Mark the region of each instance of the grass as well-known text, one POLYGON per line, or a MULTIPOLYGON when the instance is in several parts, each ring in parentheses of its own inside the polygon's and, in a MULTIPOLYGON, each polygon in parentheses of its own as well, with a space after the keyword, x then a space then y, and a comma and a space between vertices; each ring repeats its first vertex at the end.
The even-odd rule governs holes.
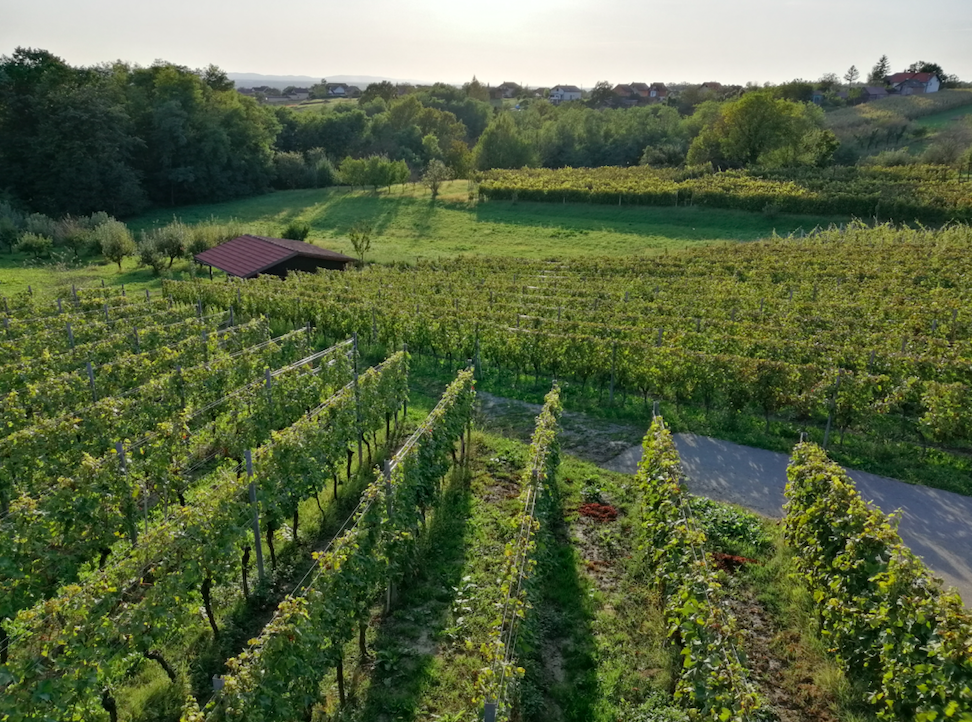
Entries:
MULTIPOLYGON (((378 193, 344 188, 286 191, 225 203, 177 208, 175 215, 188 223, 236 218, 254 233, 275 236, 292 220, 306 221, 312 227, 309 240, 353 256, 347 233, 354 223, 363 220, 373 223, 374 231, 368 261, 395 262, 473 254, 538 258, 596 255, 646 255, 715 242, 756 240, 775 232, 785 234, 846 219, 796 216, 768 217, 753 213, 697 208, 618 207, 582 204, 556 204, 470 201, 470 186, 465 180, 449 182, 434 203, 423 185, 396 186, 378 193)), ((157 210, 128 221, 135 231, 170 222, 172 210, 157 210)))
MULTIPOLYGON (((354 669, 348 706, 338 711, 333 674, 326 675, 316 719, 373 722, 385 720, 476 720, 480 706, 470 702, 483 662, 479 648, 488 639, 501 593, 495 580, 510 530, 509 521, 519 508, 519 479, 527 459, 527 445, 486 432, 475 432, 470 470, 452 473, 423 539, 412 577, 400 589, 389 615, 377 604, 372 617, 379 620, 368 640, 369 658, 361 660, 355 642, 347 646, 345 669, 354 669)), ((589 720, 610 721, 629 718, 627 712, 649 705, 656 707, 666 699, 672 661, 663 622, 652 591, 631 574, 623 583, 601 586, 597 576, 612 564, 622 568, 629 563, 632 549, 624 543, 636 518, 632 513, 610 533, 592 529, 573 514, 583 488, 593 478, 606 493, 631 496, 627 479, 567 456, 561 465, 562 484, 553 490, 545 514, 546 531, 540 533, 533 587, 534 610, 524 622, 520 637, 526 675, 520 687, 519 717, 526 721, 589 720), (600 544, 611 550, 611 559, 592 566, 594 551, 581 546, 600 544)))
MULTIPOLYGON (((134 233, 168 223, 175 216, 188 223, 237 219, 253 234, 279 236, 291 220, 307 221, 311 227, 309 241, 354 256, 347 232, 360 220, 370 221, 375 229, 367 261, 384 263, 466 255, 539 258, 597 255, 650 255, 712 243, 756 240, 776 232, 783 235, 847 219, 803 216, 770 217, 744 212, 693 207, 683 208, 619 207, 598 205, 494 202, 480 203, 469 199, 470 187, 465 180, 448 183, 435 203, 422 185, 399 186, 376 193, 345 188, 283 191, 223 203, 154 210, 127 221, 134 233)), ((24 253, 0 254, 0 295, 11 296, 31 289, 51 295, 69 295, 71 286, 122 285, 136 293, 160 288, 160 280, 147 268, 139 268, 134 258, 125 259, 121 270, 98 255, 87 255, 76 261, 31 259, 24 253)), ((195 270, 187 260, 174 265, 170 275, 182 278, 195 270)))
MULTIPOLYGON (((47 296, 69 297, 72 286, 92 288, 103 284, 110 286, 125 284, 126 293, 143 294, 146 289, 153 291, 161 288, 160 279, 154 276, 149 268, 138 268, 135 258, 128 258, 123 261, 121 272, 116 264, 106 261, 100 256, 83 256, 78 262, 36 261, 21 253, 2 253, 0 257, 0 296, 12 296, 30 291, 47 296)), ((187 274, 189 267, 188 261, 175 265, 176 274, 187 274)))
POLYGON ((952 109, 931 115, 919 118, 914 121, 916 125, 926 127, 932 130, 941 130, 962 118, 972 116, 972 105, 968 105, 952 109))

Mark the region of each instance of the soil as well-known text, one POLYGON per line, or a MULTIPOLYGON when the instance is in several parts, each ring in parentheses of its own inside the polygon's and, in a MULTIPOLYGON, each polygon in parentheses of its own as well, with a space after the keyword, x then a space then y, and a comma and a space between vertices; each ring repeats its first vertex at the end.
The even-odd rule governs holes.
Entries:
POLYGON ((781 722, 839 722, 832 712, 833 701, 814 681, 812 668, 807 664, 797 633, 779 628, 766 610, 757 600, 753 589, 734 582, 730 579, 727 603, 736 620, 743 639, 743 650, 746 656, 745 664, 759 692, 768 705, 773 716, 781 722))

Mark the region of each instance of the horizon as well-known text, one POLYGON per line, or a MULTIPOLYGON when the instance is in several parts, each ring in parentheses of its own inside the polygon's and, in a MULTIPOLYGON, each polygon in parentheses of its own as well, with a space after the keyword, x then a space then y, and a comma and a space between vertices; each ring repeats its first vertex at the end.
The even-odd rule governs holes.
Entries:
POLYGON ((254 20, 264 9, 256 0, 241 0, 229 14, 210 1, 171 0, 162 16, 155 8, 112 0, 90 0, 81 4, 64 0, 38 0, 27 5, 3 0, 5 21, 0 31, 0 54, 9 55, 19 46, 44 49, 78 67, 121 61, 147 66, 158 59, 194 68, 213 64, 234 75, 299 76, 322 78, 333 76, 407 78, 460 85, 474 77, 492 86, 508 81, 533 87, 569 84, 590 88, 603 79, 611 83, 644 82, 758 84, 817 79, 828 72, 841 76, 854 64, 864 78, 881 55, 887 55, 895 72, 919 60, 939 63, 946 73, 972 80, 972 54, 967 50, 972 32, 972 5, 965 0, 929 0, 920 13, 927 18, 948 18, 939 23, 919 22, 902 34, 900 17, 916 13, 904 0, 890 0, 878 6, 871 0, 813 3, 803 0, 744 0, 730 8, 713 0, 701 0, 645 6, 610 0, 606 3, 578 0, 564 4, 543 0, 515 3, 503 0, 486 11, 433 0, 411 0, 405 3, 379 0, 377 7, 349 7, 332 1, 288 0, 274 7, 275 20, 259 26, 254 20), (319 39, 304 28, 319 28, 319 39))

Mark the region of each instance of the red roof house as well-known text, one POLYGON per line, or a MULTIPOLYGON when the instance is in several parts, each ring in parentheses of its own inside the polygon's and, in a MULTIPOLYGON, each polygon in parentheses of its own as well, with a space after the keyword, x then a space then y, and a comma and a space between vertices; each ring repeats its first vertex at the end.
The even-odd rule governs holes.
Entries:
POLYGON ((903 72, 891 75, 885 80, 891 87, 891 92, 906 95, 932 93, 936 92, 940 89, 941 81, 935 73, 917 73, 903 72))
POLYGON ((312 272, 322 268, 336 270, 343 270, 356 260, 348 256, 300 241, 249 235, 242 235, 195 255, 195 260, 200 264, 221 270, 230 275, 242 278, 250 278, 267 273, 284 277, 290 270, 312 272))

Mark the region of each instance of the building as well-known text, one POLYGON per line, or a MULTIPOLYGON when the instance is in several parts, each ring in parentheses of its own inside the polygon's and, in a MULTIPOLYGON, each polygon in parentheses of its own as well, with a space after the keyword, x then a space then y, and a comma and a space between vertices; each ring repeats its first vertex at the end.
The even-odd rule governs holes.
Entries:
POLYGON ((581 99, 582 95, 581 89, 576 86, 570 85, 558 85, 551 88, 549 96, 550 102, 557 104, 564 102, 572 101, 581 99))
POLYGON ((888 96, 888 90, 883 86, 865 86, 864 90, 866 102, 867 101, 879 100, 888 96))
POLYGON ((292 240, 249 235, 242 235, 195 255, 196 262, 210 268, 210 277, 214 268, 221 270, 232 276, 243 278, 252 278, 263 273, 285 277, 289 271, 313 272, 319 269, 342 270, 356 261, 351 257, 304 242, 292 240))
POLYGON ((649 103, 661 103, 667 99, 669 92, 664 83, 652 83, 649 88, 647 99, 649 103))
POLYGON ((904 72, 894 74, 885 79, 890 88, 890 92, 895 94, 906 95, 924 94, 938 92, 941 86, 941 81, 935 73, 917 73, 904 72))

